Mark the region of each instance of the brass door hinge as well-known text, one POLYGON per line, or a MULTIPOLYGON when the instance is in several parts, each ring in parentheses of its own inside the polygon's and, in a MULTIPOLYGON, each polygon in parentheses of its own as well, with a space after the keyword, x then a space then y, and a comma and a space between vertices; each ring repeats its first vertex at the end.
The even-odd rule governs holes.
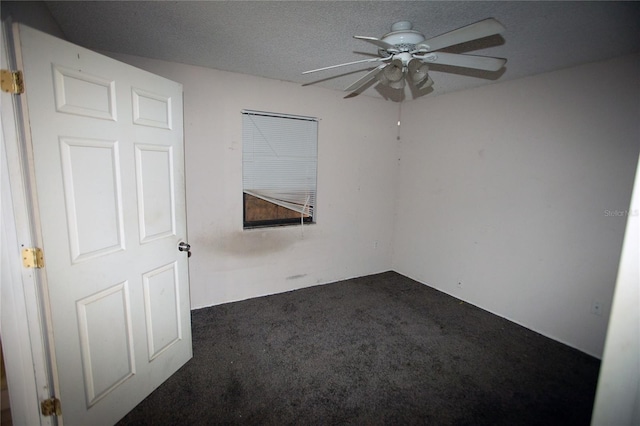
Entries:
POLYGON ((61 407, 60 400, 54 397, 54 398, 47 399, 41 402, 41 412, 43 416, 61 416, 61 407))
POLYGON ((22 250, 23 266, 26 268, 44 268, 44 262, 43 251, 39 248, 25 248, 22 250))
POLYGON ((7 92, 13 94, 22 94, 24 91, 24 87, 23 76, 22 71, 13 71, 2 69, 0 72, 0 86, 2 91, 7 92))

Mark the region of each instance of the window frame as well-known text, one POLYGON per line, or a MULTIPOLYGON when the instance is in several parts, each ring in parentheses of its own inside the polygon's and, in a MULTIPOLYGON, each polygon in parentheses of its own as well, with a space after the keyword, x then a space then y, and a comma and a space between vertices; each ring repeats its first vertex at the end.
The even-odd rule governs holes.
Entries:
MULTIPOLYGON (((241 113, 243 117, 242 124, 242 141, 243 145, 242 156, 242 177, 243 181, 242 185, 243 229, 275 227, 298 225, 316 224, 317 210, 317 177, 318 155, 318 125, 319 119, 314 117, 259 111, 243 109, 241 113), (249 178, 245 175, 247 163, 251 162, 246 160, 247 130, 247 116, 260 116, 264 121, 264 117, 272 117, 276 119, 299 120, 315 123, 308 139, 304 139, 307 147, 313 148, 313 155, 304 158, 313 160, 313 174, 305 176, 308 179, 312 176, 313 189, 311 190, 313 203, 308 206, 306 204, 302 207, 301 203, 296 205, 301 206, 300 211, 288 206, 285 199, 285 205, 278 202, 270 201, 269 197, 257 196, 254 189, 247 189, 246 185, 249 178), (300 217, 282 217, 273 219, 255 220, 247 220, 247 196, 249 196, 261 199, 266 203, 271 203, 275 208, 280 207, 288 210, 292 212, 299 212, 300 217)), ((260 130, 256 123, 252 123, 260 130)), ((264 141, 270 145, 268 140, 264 141)), ((288 202, 295 204, 295 201, 288 202)), ((254 142, 250 142, 254 146, 254 142)), ((289 188, 284 188, 285 191, 289 188)))

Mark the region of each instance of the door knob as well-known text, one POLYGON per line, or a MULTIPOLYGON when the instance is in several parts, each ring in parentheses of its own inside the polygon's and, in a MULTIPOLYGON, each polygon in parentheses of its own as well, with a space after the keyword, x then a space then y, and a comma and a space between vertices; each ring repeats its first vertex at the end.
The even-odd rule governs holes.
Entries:
POLYGON ((178 250, 183 252, 186 251, 188 255, 189 258, 191 255, 190 249, 191 247, 188 243, 184 242, 180 242, 178 245, 178 250))

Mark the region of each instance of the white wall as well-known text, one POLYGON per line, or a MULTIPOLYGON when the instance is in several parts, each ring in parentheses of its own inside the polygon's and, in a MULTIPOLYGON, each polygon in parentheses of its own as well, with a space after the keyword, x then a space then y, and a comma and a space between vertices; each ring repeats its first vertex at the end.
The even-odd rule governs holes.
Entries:
POLYGON ((391 241, 394 206, 392 201, 397 173, 397 145, 395 141, 397 104, 364 97, 345 100, 339 92, 198 67, 121 55, 111 54, 115 58, 184 84, 188 234, 193 253, 190 263, 192 307, 197 308, 385 271, 391 269, 391 241), (250 109, 319 117, 318 198, 317 223, 313 225, 253 230, 242 230, 242 146, 241 109, 250 109))
POLYGON ((640 56, 635 55, 437 97, 420 99, 404 105, 398 201, 394 241, 393 266, 394 270, 593 355, 601 358, 626 220, 638 152, 640 92, 639 88, 640 56), (602 317, 590 313, 593 299, 603 304, 602 317))
POLYGON ((608 329, 591 424, 595 426, 602 425, 640 425, 640 312, 639 308, 640 298, 640 279, 638 263, 640 256, 640 170, 637 169, 630 209, 631 214, 627 223, 614 298, 608 329))

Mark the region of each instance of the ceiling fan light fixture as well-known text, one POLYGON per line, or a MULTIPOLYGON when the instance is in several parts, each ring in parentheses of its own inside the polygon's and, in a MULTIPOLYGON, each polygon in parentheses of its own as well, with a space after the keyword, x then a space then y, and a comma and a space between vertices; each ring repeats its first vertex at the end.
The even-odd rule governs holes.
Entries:
MULTIPOLYGON (((404 73, 402 73, 400 79, 393 81, 389 80, 383 70, 382 72, 377 73, 376 78, 380 83, 390 87, 394 89, 400 89, 404 88, 405 84, 404 73)), ((391 65, 386 66, 391 68, 391 65)))
POLYGON ((387 85, 390 87, 394 89, 403 89, 405 86, 405 79, 401 79, 401 80, 395 82, 391 82, 387 85))
POLYGON ((382 73, 387 80, 391 83, 400 82, 404 77, 404 66, 403 62, 399 59, 394 59, 390 64, 383 69, 382 73))
POLYGON ((425 80, 428 76, 428 65, 424 63, 418 59, 411 59, 408 64, 408 74, 411 79, 413 83, 419 83, 425 80))
POLYGON ((376 76, 376 80, 380 82, 381 84, 388 85, 390 84, 390 82, 383 72, 379 72, 376 76))

